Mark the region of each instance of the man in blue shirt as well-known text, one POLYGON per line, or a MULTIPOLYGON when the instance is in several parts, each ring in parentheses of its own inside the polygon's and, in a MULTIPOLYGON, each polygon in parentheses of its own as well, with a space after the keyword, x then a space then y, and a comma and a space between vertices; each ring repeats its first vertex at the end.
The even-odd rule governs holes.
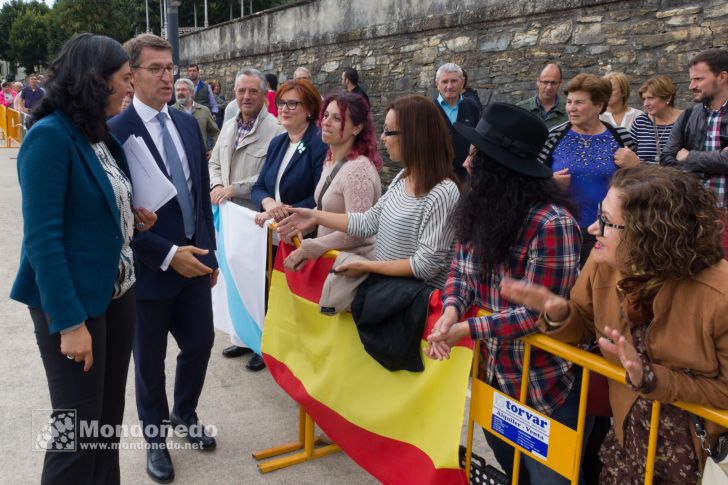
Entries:
POLYGON ((18 96, 20 96, 21 102, 20 106, 24 113, 30 113, 35 105, 39 102, 42 97, 44 92, 40 86, 38 86, 38 78, 36 74, 30 74, 28 78, 29 83, 28 86, 24 87, 18 96))
POLYGON ((446 63, 439 67, 436 73, 435 84, 439 93, 434 102, 438 107, 448 127, 454 149, 453 167, 456 174, 463 182, 467 179, 467 173, 463 165, 469 151, 470 143, 452 126, 456 121, 474 127, 480 118, 480 110, 475 102, 462 96, 464 81, 463 70, 455 63, 446 63))

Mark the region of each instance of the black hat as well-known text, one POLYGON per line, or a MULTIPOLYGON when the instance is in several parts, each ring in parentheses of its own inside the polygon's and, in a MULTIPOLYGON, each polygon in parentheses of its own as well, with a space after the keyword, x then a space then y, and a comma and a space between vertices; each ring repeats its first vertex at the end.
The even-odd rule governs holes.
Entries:
POLYGON ((475 128, 459 122, 454 123, 455 129, 477 148, 502 165, 511 170, 524 175, 537 178, 550 178, 553 174, 552 169, 536 160, 549 134, 547 127, 541 119, 527 110, 510 104, 497 102, 487 105, 480 120, 475 128))

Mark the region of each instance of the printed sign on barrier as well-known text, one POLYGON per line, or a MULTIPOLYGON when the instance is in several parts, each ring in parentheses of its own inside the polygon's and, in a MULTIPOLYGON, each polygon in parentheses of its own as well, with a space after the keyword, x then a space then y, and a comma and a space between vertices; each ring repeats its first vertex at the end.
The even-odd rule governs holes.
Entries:
POLYGON ((547 459, 551 420, 503 394, 496 392, 493 396, 492 417, 491 426, 492 430, 537 456, 545 460, 547 459))

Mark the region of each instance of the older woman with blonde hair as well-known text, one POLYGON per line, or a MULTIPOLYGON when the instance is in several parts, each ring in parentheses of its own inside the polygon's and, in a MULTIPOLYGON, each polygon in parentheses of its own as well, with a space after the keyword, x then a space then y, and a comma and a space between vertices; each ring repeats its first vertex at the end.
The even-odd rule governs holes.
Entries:
POLYGON ((612 92, 605 112, 600 115, 600 119, 609 123, 613 126, 622 128, 629 130, 637 117, 643 113, 642 111, 628 106, 628 101, 631 93, 628 79, 626 75, 620 72, 610 72, 604 76, 604 79, 610 82, 612 87, 612 92))
MULTIPOLYGON (((596 337, 606 359, 627 369, 627 385, 609 381, 609 396, 615 422, 600 451, 604 466, 599 480, 604 484, 643 484, 652 401, 663 402, 654 477, 656 483, 696 483, 700 476, 702 451, 694 439, 694 430, 689 413, 668 404, 681 401, 723 409, 728 409, 728 262, 724 261, 721 240, 723 226, 714 195, 693 176, 674 169, 647 165, 617 172, 589 230, 598 241, 567 300, 544 287, 513 280, 504 281, 501 287, 503 297, 541 312, 541 326, 550 336, 572 344, 589 342, 596 337)), ((706 421, 709 442, 713 443, 722 429, 706 421)))
POLYGON ((674 106, 677 89, 672 79, 666 76, 654 76, 643 83, 639 90, 639 94, 646 112, 637 117, 631 127, 630 133, 637 146, 635 151, 624 148, 618 150, 614 157, 628 164, 634 164, 640 161, 648 163, 658 163, 660 156, 668 141, 673 126, 682 111, 675 108, 674 106))

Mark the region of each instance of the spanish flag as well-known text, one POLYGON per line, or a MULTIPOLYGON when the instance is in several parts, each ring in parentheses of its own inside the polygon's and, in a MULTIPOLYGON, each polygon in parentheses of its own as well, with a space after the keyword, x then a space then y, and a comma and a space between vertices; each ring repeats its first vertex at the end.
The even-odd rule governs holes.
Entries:
MULTIPOLYGON (((464 340, 453 349, 450 360, 440 362, 424 358, 425 370, 419 374, 406 371, 389 372, 365 352, 350 312, 329 317, 318 312, 318 306, 324 281, 335 260, 324 258, 307 263, 302 271, 295 273, 284 272, 282 261, 294 249, 281 243, 275 261, 262 339, 262 348, 264 359, 274 379, 292 398, 298 402, 328 436, 355 461, 377 479, 386 484, 466 484, 465 472, 458 465, 458 450, 465 408, 466 392, 473 353, 471 340, 464 340)), ((430 302, 429 316, 421 345, 426 346, 425 338, 439 317, 441 308, 439 292, 434 292, 430 302)))

